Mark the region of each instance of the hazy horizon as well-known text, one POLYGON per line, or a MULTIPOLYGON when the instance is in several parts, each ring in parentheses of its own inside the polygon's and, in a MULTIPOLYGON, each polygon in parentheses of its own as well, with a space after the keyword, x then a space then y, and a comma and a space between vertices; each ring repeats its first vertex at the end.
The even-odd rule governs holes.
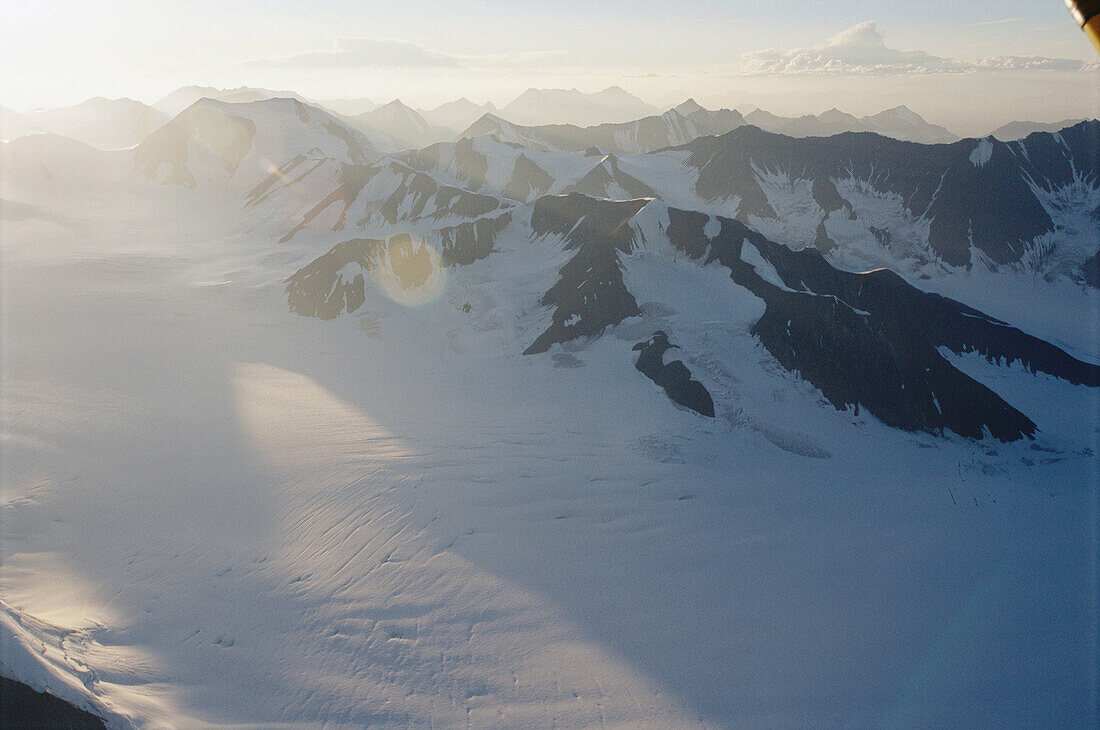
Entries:
POLYGON ((967 137, 1015 120, 1055 121, 1100 114, 1100 63, 1060 3, 924 3, 920 8, 884 7, 859 1, 804 7, 795 3, 701 3, 689 17, 658 2, 614 3, 596 10, 569 2, 546 8, 532 3, 458 2, 434 10, 415 2, 399 11, 326 0, 305 16, 279 1, 226 9, 204 1, 193 7, 147 9, 127 0, 50 9, 21 7, 7 13, 0 85, 0 104, 16 110, 70 106, 92 97, 130 98, 151 104, 181 86, 252 87, 293 91, 314 100, 368 98, 381 104, 396 98, 424 110, 461 97, 503 106, 528 88, 576 88, 587 93, 618 85, 656 107, 667 108, 691 96, 708 108, 753 106, 791 117, 836 107, 859 116, 904 104, 931 121, 967 137))

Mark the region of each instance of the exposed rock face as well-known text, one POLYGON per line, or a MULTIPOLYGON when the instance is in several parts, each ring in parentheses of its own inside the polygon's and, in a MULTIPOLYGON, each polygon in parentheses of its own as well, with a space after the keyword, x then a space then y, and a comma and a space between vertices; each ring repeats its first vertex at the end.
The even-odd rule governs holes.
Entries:
MULTIPOLYGON (((1061 349, 951 299, 921 291, 888 269, 856 274, 836 268, 815 248, 796 251, 775 242, 738 220, 678 209, 647 199, 612 201, 576 193, 543 197, 523 208, 531 218, 509 211, 439 230, 443 265, 467 264, 490 257, 501 235, 530 237, 530 244, 562 246, 569 256, 554 282, 537 301, 549 310, 551 322, 524 351, 525 356, 546 352, 553 346, 597 335, 643 312, 623 277, 623 261, 641 245, 668 245, 702 264, 724 265, 733 281, 763 301, 764 313, 749 329, 782 367, 813 384, 837 410, 864 409, 887 425, 910 431, 953 432, 969 438, 994 437, 1006 441, 1034 436, 1037 425, 999 395, 955 367, 943 354, 977 352, 995 364, 1015 364, 1081 385, 1100 387, 1100 366, 1078 360, 1061 349)), ((327 319, 362 306, 365 297, 363 272, 372 267, 370 250, 381 241, 357 239, 341 244, 288 279, 287 290, 291 311, 327 319)), ((681 362, 664 363, 662 354, 673 346, 661 332, 639 346, 638 368, 667 390, 672 399, 707 416, 714 414, 714 402, 681 362)))
POLYGON ((928 146, 867 133, 846 133, 831 137, 799 139, 768 133, 747 125, 720 137, 700 137, 682 148, 690 153, 688 164, 699 170, 696 191, 703 199, 741 199, 736 218, 748 222, 752 216, 768 219, 778 217, 760 183, 758 170, 771 170, 812 182, 813 200, 821 207, 823 221, 829 213, 847 205, 833 183, 838 180, 868 181, 878 192, 898 196, 912 215, 929 220, 928 244, 937 256, 950 265, 971 264, 971 246, 997 264, 1017 261, 1032 240, 1053 229, 1053 222, 1033 186, 1060 187, 1081 177, 1095 185, 1100 173, 1100 158, 1094 142, 1100 132, 1100 121, 1083 122, 1058 134, 1035 134, 1022 141, 1007 144, 991 138, 928 146))
POLYGON ((286 280, 286 289, 290 311, 305 316, 314 316, 328 321, 345 312, 350 313, 358 309, 365 301, 365 284, 363 272, 370 268, 369 255, 373 247, 383 242, 373 239, 353 239, 339 244, 328 252, 297 272, 286 280), (349 264, 355 264, 359 268, 349 279, 341 274, 349 264))
POLYGON ((919 291, 891 272, 850 273, 836 270, 815 250, 795 252, 771 241, 738 221, 720 219, 720 232, 712 239, 703 231, 709 216, 670 209, 669 240, 675 247, 704 262, 716 261, 729 268, 731 278, 765 301, 765 314, 751 330, 786 369, 796 372, 820 389, 838 410, 861 405, 885 423, 907 430, 942 432, 945 428, 967 437, 981 438, 986 432, 1004 441, 1033 436, 1036 424, 990 390, 954 367, 937 350, 941 345, 956 352, 977 351, 994 361, 1021 361, 1024 365, 1077 383, 1100 384, 1100 367, 1074 359, 1062 350, 952 300, 919 291))
POLYGON ((639 352, 635 367, 663 389, 671 400, 704 416, 714 417, 715 413, 713 401, 708 391, 699 381, 692 379, 690 371, 682 361, 676 360, 664 363, 664 354, 667 350, 678 347, 670 343, 666 334, 659 330, 649 340, 636 344, 632 349, 639 352))
POLYGON ((530 354, 545 352, 554 344, 599 334, 605 329, 642 312, 623 281, 619 255, 634 249, 634 233, 627 222, 648 202, 643 200, 615 202, 594 199, 580 194, 564 195, 537 200, 532 217, 532 226, 536 236, 552 233, 564 236, 567 248, 576 252, 560 271, 558 280, 542 298, 541 303, 553 310, 553 322, 523 353, 530 354))
POLYGON ((48 693, 38 692, 20 682, 0 676, 0 728, 62 728, 74 730, 103 730, 106 726, 100 718, 86 711, 80 709, 48 693))
MULTIPOLYGON (((1100 179, 1100 161, 1095 140, 1100 134, 1100 121, 1083 122, 1055 133, 1037 133, 1017 142, 1005 143, 992 138, 966 139, 949 144, 905 142, 870 132, 846 133, 830 137, 796 138, 766 132, 731 118, 729 132, 716 137, 687 134, 688 123, 701 114, 717 115, 704 109, 672 124, 691 142, 645 154, 636 142, 647 121, 642 119, 605 140, 594 133, 605 128, 522 127, 488 116, 469 132, 484 135, 401 155, 406 164, 482 193, 528 203, 544 193, 575 192, 618 200, 649 196, 686 209, 703 210, 739 219, 794 248, 812 246, 832 256, 845 267, 879 265, 968 267, 975 264, 1020 266, 1043 274, 1059 273, 1086 282, 1093 280, 1084 266, 1100 240, 1096 202, 1100 179)), ((656 119, 674 122, 679 113, 672 110, 656 119)))
POLYGON ((493 249, 494 244, 500 234, 511 221, 511 213, 507 212, 495 218, 485 217, 441 230, 440 235, 442 244, 441 257, 443 266, 466 265, 487 257, 493 249))
POLYGON ((982 438, 986 432, 1006 442, 1035 434, 1036 424, 987 388, 958 370, 927 343, 913 337, 890 318, 863 314, 837 299, 771 288, 768 292, 766 313, 751 330, 782 365, 815 385, 838 410, 863 406, 885 424, 906 430, 939 433, 946 428, 969 438, 982 438))
MULTIPOLYGON (((328 320, 358 310, 366 300, 366 277, 375 267, 384 248, 399 287, 413 290, 424 284, 432 272, 433 265, 427 248, 406 234, 397 234, 385 240, 365 238, 353 239, 340 243, 285 280, 289 310, 297 314, 328 320)), ((489 255, 497 238, 511 220, 511 213, 506 213, 495 218, 485 218, 442 229, 438 233, 441 242, 439 264, 444 267, 470 264, 489 255)))
POLYGON ((502 191, 504 196, 514 200, 523 201, 545 194, 553 184, 551 176, 525 155, 521 154, 516 161, 512 176, 509 182, 502 191))
MULTIPOLYGON (((375 165, 340 165, 340 184, 302 215, 300 223, 284 235, 280 242, 287 242, 308 226, 332 205, 338 205, 339 214, 332 230, 343 230, 347 222, 347 213, 358 200, 365 220, 374 219, 390 225, 405 220, 430 219, 442 222, 447 218, 461 218, 476 219, 505 206, 500 199, 453 186, 441 184, 431 175, 415 170, 395 160, 375 165), (373 182, 376 198, 359 201, 365 187, 373 182)), ((249 194, 249 203, 254 204, 263 199, 277 182, 267 178, 249 194)), ((352 221, 359 224, 365 221, 352 221)))
POLYGON ((608 198, 614 200, 648 197, 656 197, 654 191, 639 180, 623 171, 620 167, 618 159, 613 155, 607 155, 600 163, 594 167, 577 183, 567 191, 598 198, 608 198))

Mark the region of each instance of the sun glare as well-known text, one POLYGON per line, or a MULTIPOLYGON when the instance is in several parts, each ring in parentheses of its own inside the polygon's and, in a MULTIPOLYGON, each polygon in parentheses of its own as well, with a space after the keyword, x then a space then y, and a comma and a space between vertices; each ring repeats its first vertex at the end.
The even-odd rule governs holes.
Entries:
POLYGON ((369 256, 372 261, 371 274, 380 291, 394 301, 407 306, 422 306, 436 299, 445 288, 446 276, 439 253, 427 242, 401 233, 377 244, 369 256))

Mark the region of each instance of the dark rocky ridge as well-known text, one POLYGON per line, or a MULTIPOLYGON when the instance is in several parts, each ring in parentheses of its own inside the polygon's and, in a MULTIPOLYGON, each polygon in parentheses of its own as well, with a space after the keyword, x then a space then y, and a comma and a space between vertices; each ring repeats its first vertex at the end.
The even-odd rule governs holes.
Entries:
MULTIPOLYGON (((859 274, 836 269, 814 248, 795 251, 770 240, 740 221, 717 217, 717 233, 711 228, 715 219, 703 213, 667 208, 668 225, 664 232, 673 247, 702 263, 718 262, 729 270, 731 279, 764 301, 765 312, 750 330, 783 367, 812 383, 836 409, 865 409, 885 424, 906 430, 939 433, 949 430, 969 438, 993 437, 1008 441, 1035 435, 1036 424, 1000 396, 959 370, 941 354, 940 347, 958 354, 976 352, 998 364, 1018 363, 1032 371, 1050 374, 1076 384, 1100 387, 1100 366, 1079 360, 1053 345, 951 299, 921 291, 887 269, 859 274)), ((539 302, 550 310, 551 323, 524 351, 525 355, 543 353, 555 345, 597 335, 642 311, 623 280, 622 257, 636 249, 638 230, 650 231, 654 218, 647 216, 643 224, 633 219, 651 200, 609 201, 574 193, 540 198, 530 207, 533 237, 559 236, 570 257, 539 302)), ((379 242, 360 239, 341 244, 287 280, 291 310, 325 319, 363 304, 362 281, 336 282, 336 273, 352 260, 367 268, 367 250, 379 242)), ((468 263, 489 256, 497 239, 513 218, 507 214, 476 220, 440 232, 445 265, 468 263)))
MULTIPOLYGON (((1019 362, 1034 372, 1045 372, 1078 384, 1100 385, 1100 367, 1073 358, 1059 348, 947 298, 922 292, 887 270, 858 275, 833 268, 816 249, 795 252, 768 239, 739 221, 719 218, 719 233, 711 240, 704 231, 710 216, 670 208, 667 234, 673 246, 704 262, 717 261, 728 268, 732 279, 765 301, 765 313, 751 330, 782 366, 813 383, 837 409, 864 408, 889 426, 938 433, 948 430, 970 438, 994 437, 1005 441, 1034 436, 1036 424, 991 390, 960 371, 939 353, 939 346, 960 353, 976 351, 995 363, 1019 362), (741 258, 744 243, 753 245, 783 283, 777 284, 741 258)), ((539 199, 536 208, 537 231, 557 232, 581 252, 563 267, 560 278, 541 301, 554 310, 554 323, 524 352, 528 355, 546 351, 553 344, 595 334, 641 312, 621 277, 620 254, 632 252, 635 242, 630 219, 647 201, 612 202, 570 195, 539 199)))
MULTIPOLYGON (((1030 187, 1033 182, 1045 187, 1066 185, 1078 177, 1093 182, 1100 176, 1100 122, 1088 120, 1056 134, 1036 133, 1019 142, 1005 143, 992 139, 969 139, 949 144, 928 145, 901 141, 871 133, 848 133, 822 138, 791 138, 744 125, 720 137, 701 137, 679 148, 689 153, 689 164, 700 171, 695 191, 705 199, 741 198, 737 218, 747 222, 750 216, 777 217, 758 182, 754 168, 784 172, 813 182, 813 197, 822 210, 822 218, 844 204, 831 181, 850 177, 870 181, 881 191, 899 194, 911 214, 930 218, 929 243, 934 252, 949 265, 965 265, 971 263, 971 244, 996 264, 1018 261, 1028 242, 1053 228, 1052 220, 1030 187)), ((819 237, 822 246, 831 245, 819 237)))
POLYGON ((494 249, 494 245, 499 235, 511 221, 512 215, 509 211, 495 218, 481 218, 451 227, 441 229, 439 233, 441 241, 441 264, 445 267, 456 265, 467 265, 487 257, 494 249))
POLYGON ((504 196, 514 200, 524 202, 544 194, 550 189, 554 181, 550 175, 525 155, 521 154, 517 159, 514 167, 512 177, 502 191, 504 196))
POLYGON ((24 684, 15 680, 0 676, 0 728, 16 730, 103 730, 106 726, 102 719, 84 710, 78 708, 50 694, 36 691, 24 684))
POLYGON ((649 201, 643 200, 616 202, 600 200, 577 194, 541 198, 535 203, 531 224, 535 235, 557 234, 564 237, 567 249, 576 251, 560 271, 558 281, 541 297, 540 304, 552 308, 553 323, 524 351, 525 355, 545 352, 554 344, 602 333, 606 329, 642 312, 623 281, 619 256, 634 249, 634 232, 628 221, 649 201))
POLYGON ((291 312, 304 316, 314 316, 328 321, 345 312, 350 313, 355 311, 365 302, 365 281, 361 272, 350 282, 338 281, 338 272, 345 266, 352 263, 357 264, 367 271, 370 266, 369 256, 374 247, 384 242, 376 239, 353 239, 339 244, 285 280, 289 308, 291 312))
POLYGON ((913 287, 892 270, 880 269, 864 273, 853 273, 833 268, 817 250, 807 249, 797 252, 762 237, 757 245, 785 284, 792 289, 805 289, 820 295, 832 296, 859 310, 894 320, 904 331, 915 334, 936 347, 944 347, 957 354, 977 352, 992 362, 1008 365, 1018 362, 1032 372, 1043 372, 1079 385, 1100 386, 1100 366, 1077 360, 1060 348, 965 305, 938 294, 923 292, 913 287))
POLYGON ((682 361, 676 360, 664 363, 664 354, 667 350, 679 347, 670 343, 665 332, 659 330, 648 340, 636 344, 632 349, 639 352, 635 367, 663 389, 671 400, 704 416, 713 418, 715 414, 713 401, 709 393, 701 383, 691 378, 691 372, 682 361))
POLYGON ((990 390, 952 366, 937 350, 940 345, 958 352, 977 351, 994 361, 1020 361, 1029 367, 1075 382, 1096 385, 1100 368, 1077 360, 1058 348, 945 297, 921 292, 890 271, 853 274, 835 269, 816 250, 795 252, 771 241, 739 221, 720 218, 720 230, 713 240, 705 236, 706 215, 670 209, 668 236, 674 247, 703 262, 717 261, 729 269, 731 278, 765 301, 765 314, 751 329, 770 353, 787 369, 809 380, 839 409, 861 405, 886 424, 904 429, 941 433, 945 428, 970 438, 981 438, 987 432, 1004 441, 1033 436, 1036 425, 990 390), (750 243, 775 270, 785 287, 771 282, 742 258, 742 246, 750 243))
MULTIPOLYGON (((912 221, 927 220, 927 234, 916 230, 903 233, 871 222, 862 224, 893 256, 941 261, 952 266, 1020 264, 1031 268, 1055 224, 1042 191, 1060 189, 1079 181, 1091 186, 1100 182, 1100 121, 1083 121, 1058 133, 1039 132, 1009 144, 991 138, 962 140, 946 145, 905 142, 870 132, 850 132, 828 137, 794 138, 742 125, 719 137, 703 136, 671 150, 687 153, 687 179, 704 201, 738 200, 736 218, 752 225, 779 217, 761 184, 761 171, 788 176, 794 184, 808 183, 818 219, 806 240, 784 240, 791 246, 811 245, 828 254, 838 246, 829 233, 838 231, 838 217, 857 219, 853 201, 846 200, 837 183, 849 179, 869 186, 875 195, 896 196, 912 221)), ((407 154, 403 159, 416 169, 437 170, 444 159, 446 171, 474 189, 525 202, 554 187, 552 175, 529 159, 518 161, 505 187, 492 190, 486 181, 487 159, 472 148, 472 140, 466 139, 407 154)), ((578 180, 556 180, 566 191, 604 197, 614 176, 630 196, 661 198, 666 191, 662 180, 642 180, 596 165, 578 180)), ((1093 264, 1084 263, 1076 251, 1060 270, 1086 283, 1096 281, 1093 264)), ((569 143, 534 145, 605 156, 598 146, 581 147, 588 137, 569 143)), ((633 164, 645 165, 645 157, 634 157, 633 164)), ((519 144, 500 142, 520 151, 519 144)), ((525 133, 531 129, 513 126, 516 131, 525 133)), ((669 194, 680 186, 670 185, 669 194)))
MULTIPOLYGON (((343 206, 333 230, 341 230, 345 227, 347 213, 368 183, 380 174, 389 175, 393 188, 384 200, 370 202, 365 208, 366 215, 376 214, 387 224, 423 218, 436 219, 454 216, 476 219, 503 207, 505 203, 496 198, 453 186, 441 184, 431 175, 413 169, 398 161, 391 161, 378 165, 340 165, 340 184, 303 215, 301 222, 281 238, 279 242, 288 242, 333 203, 343 206)), ((247 197, 248 204, 255 204, 268 195, 275 182, 269 179, 262 180, 247 197)))
POLYGON ((611 186, 616 185, 631 198, 652 198, 657 196, 654 191, 638 179, 621 170, 618 160, 615 156, 609 154, 574 185, 569 188, 566 192, 574 192, 597 198, 604 198, 613 197, 609 194, 611 186))
MULTIPOLYGON (((364 238, 353 239, 340 243, 285 280, 289 310, 296 314, 330 320, 343 313, 352 313, 364 304, 366 297, 366 280, 360 272, 350 281, 342 280, 338 272, 349 264, 357 264, 364 271, 370 271, 375 265, 375 253, 382 247, 387 247, 391 256, 418 257, 416 261, 405 261, 405 265, 394 269, 406 287, 416 287, 427 277, 427 250, 413 246, 412 238, 406 234, 397 234, 385 240, 364 238)), ((511 220, 511 213, 507 212, 495 218, 482 218, 440 230, 440 265, 444 267, 470 264, 489 255, 498 236, 511 220)))

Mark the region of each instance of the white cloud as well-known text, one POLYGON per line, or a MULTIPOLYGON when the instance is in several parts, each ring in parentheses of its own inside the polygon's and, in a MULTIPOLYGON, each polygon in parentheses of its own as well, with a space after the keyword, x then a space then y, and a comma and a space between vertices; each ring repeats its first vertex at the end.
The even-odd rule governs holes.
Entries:
POLYGON ((1028 71, 1044 70, 1063 71, 1095 70, 1098 64, 1094 63, 1088 63, 1073 59, 1055 58, 1036 56, 996 56, 973 61, 974 69, 981 70, 1028 71))
POLYGON ((338 38, 333 49, 301 52, 278 58, 249 61, 244 65, 252 67, 313 69, 328 68, 355 69, 378 68, 422 68, 487 67, 529 64, 562 55, 559 51, 545 51, 516 54, 468 55, 450 54, 425 48, 408 42, 390 39, 338 38))
POLYGON ((1092 66, 1079 60, 1038 57, 997 57, 967 61, 936 56, 921 50, 901 50, 888 47, 882 33, 873 21, 864 21, 839 33, 820 46, 788 50, 771 49, 744 54, 745 72, 753 74, 935 74, 1003 70, 1054 70, 1073 71, 1086 69, 1092 66))

